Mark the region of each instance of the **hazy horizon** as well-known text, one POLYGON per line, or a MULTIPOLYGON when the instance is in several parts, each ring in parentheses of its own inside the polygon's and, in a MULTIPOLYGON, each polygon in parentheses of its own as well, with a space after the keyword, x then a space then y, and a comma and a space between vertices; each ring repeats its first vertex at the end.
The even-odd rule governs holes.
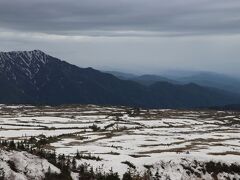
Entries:
MULTIPOLYGON (((198 69, 190 68, 192 69, 180 68, 176 68, 172 67, 168 68, 158 68, 147 70, 140 70, 136 69, 134 70, 130 68, 125 68, 127 69, 117 67, 103 66, 98 67, 86 65, 87 66, 82 66, 81 64, 77 64, 77 62, 67 60, 60 57, 59 56, 48 53, 45 51, 43 51, 43 52, 49 55, 77 66, 81 68, 93 68, 100 71, 105 72, 112 72, 128 74, 137 76, 146 75, 156 75, 170 77, 178 77, 176 76, 182 77, 186 77, 199 74, 202 73, 209 73, 223 75, 228 76, 233 78, 237 78, 239 79, 240 77, 238 76, 239 74, 230 73, 211 70, 202 69, 198 69), (171 73, 174 73, 172 76, 171 73)), ((24 49, 20 50, 14 49, 15 50, 10 50, 0 51, 1 52, 10 52, 25 51, 29 51, 38 50, 42 51, 43 50, 39 49, 24 49)))

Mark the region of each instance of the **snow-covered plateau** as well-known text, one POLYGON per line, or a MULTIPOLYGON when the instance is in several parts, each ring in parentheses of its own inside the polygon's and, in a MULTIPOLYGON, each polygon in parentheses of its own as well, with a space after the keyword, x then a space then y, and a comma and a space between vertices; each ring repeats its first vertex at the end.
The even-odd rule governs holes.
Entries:
MULTIPOLYGON (((82 156, 76 160, 77 166, 83 164, 105 172, 111 171, 117 172, 121 178, 125 172, 130 171, 140 175, 147 171, 151 171, 155 179, 169 179, 174 180, 189 179, 240 179, 240 113, 236 112, 201 110, 197 111, 183 110, 171 110, 153 109, 149 110, 139 109, 133 109, 125 107, 106 107, 90 105, 61 106, 53 107, 47 106, 39 107, 22 105, 14 106, 0 105, 0 140, 14 140, 14 142, 18 142, 32 138, 40 139, 42 137, 57 137, 56 139, 41 147, 48 151, 54 151, 58 155, 64 154, 65 156, 74 157, 78 151, 82 156), (98 157, 96 158, 85 158, 87 157, 98 157)), ((31 154, 24 151, 12 150, 7 150, 2 147, 0 154, 0 171, 4 171, 6 179, 43 179, 46 172, 50 170, 56 173, 60 173, 60 170, 45 159, 31 154), (12 170, 10 162, 14 162, 14 166, 18 171, 12 170)))

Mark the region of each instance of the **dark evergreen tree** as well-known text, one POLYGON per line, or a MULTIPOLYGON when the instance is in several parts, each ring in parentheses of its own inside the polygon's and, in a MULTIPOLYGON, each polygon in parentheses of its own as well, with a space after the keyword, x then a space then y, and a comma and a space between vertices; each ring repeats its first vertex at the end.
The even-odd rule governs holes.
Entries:
POLYGON ((12 139, 9 144, 9 149, 11 150, 15 150, 16 148, 16 147, 15 143, 12 139))

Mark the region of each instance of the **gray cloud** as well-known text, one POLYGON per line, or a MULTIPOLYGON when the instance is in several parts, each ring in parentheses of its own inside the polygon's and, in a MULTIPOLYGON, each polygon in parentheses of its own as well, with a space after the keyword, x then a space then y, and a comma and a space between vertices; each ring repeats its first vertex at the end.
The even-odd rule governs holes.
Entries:
POLYGON ((82 67, 86 67, 90 66, 95 68, 113 70, 121 70, 135 73, 158 73, 163 69, 185 69, 214 71, 232 74, 239 76, 240 58, 240 1, 236 0, 0 0, 0 51, 25 50, 40 49, 52 55, 82 67))
POLYGON ((240 1, 234 0, 186 0, 182 1, 176 0, 120 0, 116 1, 112 0, 90 0, 86 1, 82 0, 17 0, 6 1, 2 0, 0 3, 0 27, 9 30, 43 33, 71 35, 108 36, 128 35, 132 36, 137 35, 153 35, 157 36, 166 35, 187 35, 210 34, 233 34, 240 32, 240 1))
POLYGON ((169 69, 198 70, 212 71, 240 76, 239 70, 240 64, 239 58, 240 54, 239 48, 240 46, 240 35, 228 36, 195 36, 165 37, 100 37, 71 36, 36 34, 24 33, 0 33, 0 47, 1 51, 20 50, 25 50, 40 49, 49 54, 77 65, 81 67, 93 67, 98 69, 117 70, 135 73, 153 73, 158 74, 163 70, 169 69))

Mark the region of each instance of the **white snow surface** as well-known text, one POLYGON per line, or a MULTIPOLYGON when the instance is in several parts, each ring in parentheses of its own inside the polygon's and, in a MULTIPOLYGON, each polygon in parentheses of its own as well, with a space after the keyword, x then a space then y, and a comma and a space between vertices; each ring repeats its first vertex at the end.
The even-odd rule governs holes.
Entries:
MULTIPOLYGON (((71 136, 64 136, 60 140, 49 145, 53 149, 55 149, 57 154, 64 154, 72 156, 78 151, 85 155, 99 156, 102 160, 100 161, 85 159, 77 160, 78 164, 86 163, 95 168, 101 168, 105 171, 112 170, 119 173, 121 176, 128 170, 129 166, 121 162, 127 161, 131 163, 136 167, 136 171, 143 173, 146 169, 146 165, 151 166, 154 174, 158 169, 162 179, 170 179, 174 180, 189 179, 198 179, 197 173, 201 173, 201 178, 208 179, 212 179, 212 176, 208 173, 197 172, 189 175, 182 165, 183 164, 190 167, 194 166, 196 160, 198 165, 211 161, 229 164, 240 164, 240 113, 233 112, 213 111, 191 111, 169 110, 141 110, 140 114, 132 116, 127 113, 128 108, 124 107, 103 107, 90 105, 82 106, 45 107, 23 106, 24 105, 12 106, 0 105, 0 139, 26 139, 32 136, 38 136, 42 134, 49 136, 56 136, 70 134, 71 136), (93 132, 92 126, 95 125, 100 129, 93 132)), ((240 178, 238 174, 229 174, 219 173, 217 178, 222 179, 226 177, 238 179, 240 178)))
POLYGON ((26 152, 8 151, 0 150, 0 172, 2 171, 4 172, 4 176, 6 180, 27 180, 31 179, 40 180, 44 178, 46 173, 48 172, 49 168, 52 173, 60 173, 60 170, 51 164, 46 160, 30 154, 26 152), (12 162, 15 166, 14 170, 9 163, 12 162))

